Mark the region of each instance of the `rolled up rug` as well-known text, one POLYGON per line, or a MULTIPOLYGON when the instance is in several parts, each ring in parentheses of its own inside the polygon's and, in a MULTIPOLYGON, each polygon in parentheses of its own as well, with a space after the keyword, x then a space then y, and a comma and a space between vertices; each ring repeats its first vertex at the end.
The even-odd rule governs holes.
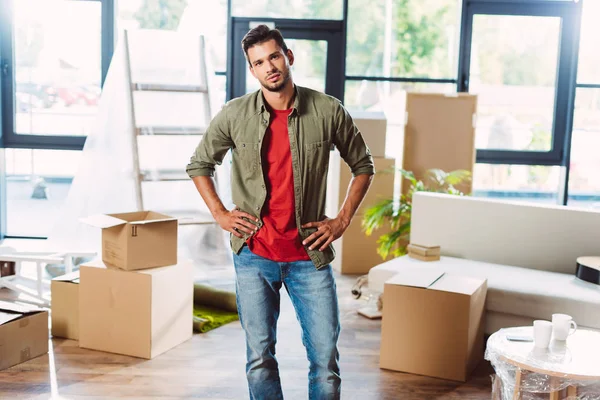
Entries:
POLYGON ((206 332, 228 323, 239 319, 237 311, 236 295, 234 291, 218 288, 205 282, 194 282, 194 301, 193 324, 194 331, 202 333, 206 332))

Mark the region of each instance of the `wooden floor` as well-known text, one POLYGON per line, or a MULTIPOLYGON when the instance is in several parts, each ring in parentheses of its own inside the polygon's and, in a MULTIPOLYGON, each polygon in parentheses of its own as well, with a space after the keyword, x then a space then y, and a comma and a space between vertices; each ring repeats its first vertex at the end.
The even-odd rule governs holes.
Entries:
MULTIPOLYGON (((179 399, 188 398, 211 399, 248 399, 244 370, 245 358, 244 339, 240 324, 236 322, 205 334, 196 334, 187 342, 152 360, 143 360, 130 357, 82 349, 73 340, 51 339, 49 354, 0 372, 0 399, 26 398, 31 399, 59 398, 64 399, 110 399, 114 398, 143 399, 179 399)), ((352 298, 349 290, 356 277, 336 275, 341 308, 342 330, 340 341, 342 384, 342 399, 478 399, 490 399, 492 369, 487 362, 483 361, 470 380, 465 384, 396 372, 381 370, 378 365, 381 321, 372 321, 357 315, 355 310, 363 303, 352 298)), ((300 331, 289 298, 283 295, 277 351, 285 399, 307 399, 307 361, 300 337, 300 331)), ((0 297, 11 298, 11 292, 0 288, 0 297)))

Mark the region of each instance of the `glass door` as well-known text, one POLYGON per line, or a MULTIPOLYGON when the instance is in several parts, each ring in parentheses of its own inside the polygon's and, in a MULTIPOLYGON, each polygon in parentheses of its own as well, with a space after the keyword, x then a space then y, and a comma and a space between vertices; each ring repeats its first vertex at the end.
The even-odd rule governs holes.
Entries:
POLYGON ((249 71, 247 62, 240 44, 243 37, 253 26, 263 23, 280 30, 285 39, 288 48, 294 52, 295 62, 292 68, 292 75, 296 84, 314 89, 328 94, 342 100, 344 95, 343 90, 344 74, 339 71, 344 71, 344 51, 345 47, 342 32, 343 25, 341 21, 311 21, 280 19, 253 19, 232 17, 232 38, 229 45, 228 92, 228 99, 234 98, 259 89, 259 84, 249 71))

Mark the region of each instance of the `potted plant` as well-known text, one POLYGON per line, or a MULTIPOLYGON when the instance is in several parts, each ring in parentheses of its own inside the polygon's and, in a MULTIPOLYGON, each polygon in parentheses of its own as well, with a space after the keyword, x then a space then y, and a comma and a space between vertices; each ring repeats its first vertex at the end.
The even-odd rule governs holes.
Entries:
POLYGON ((375 205, 366 209, 362 222, 362 226, 368 236, 381 227, 389 226, 389 231, 378 238, 378 253, 385 261, 391 254, 392 258, 406 254, 406 248, 409 243, 411 221, 412 199, 413 194, 420 191, 465 195, 456 187, 470 180, 471 176, 470 172, 465 170, 457 170, 448 172, 438 169, 431 169, 426 172, 421 180, 417 179, 413 172, 402 169, 398 169, 404 179, 410 185, 406 194, 401 194, 399 199, 389 198, 381 201, 375 205))

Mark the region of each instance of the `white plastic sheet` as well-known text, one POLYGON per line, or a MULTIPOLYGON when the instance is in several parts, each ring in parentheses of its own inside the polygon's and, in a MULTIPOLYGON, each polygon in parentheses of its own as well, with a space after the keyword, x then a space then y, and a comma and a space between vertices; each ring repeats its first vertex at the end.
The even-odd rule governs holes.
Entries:
MULTIPOLYGON (((125 44, 121 40, 117 45, 104 85, 94 125, 84 147, 80 165, 66 200, 59 212, 57 221, 49 236, 48 247, 69 250, 101 251, 101 232, 97 229, 78 222, 80 218, 99 213, 115 213, 136 210, 133 148, 135 139, 127 77, 125 44)), ((136 83, 185 86, 206 85, 211 89, 212 69, 208 66, 208 82, 204 82, 200 65, 200 37, 176 32, 140 30, 129 32, 132 82, 136 83)), ((136 103, 137 126, 150 125, 175 128, 205 127, 208 122, 205 117, 202 101, 197 93, 161 93, 144 97, 146 93, 139 96, 142 100, 136 103)), ((168 137, 139 136, 141 169, 154 170, 165 169, 185 176, 185 167, 199 140, 200 136, 168 137)), ((209 212, 190 179, 182 182, 143 182, 144 207, 176 216, 209 212)), ((227 234, 216 225, 180 226, 179 245, 179 257, 190 258, 202 264, 229 264, 231 258, 227 234)), ((218 168, 219 189, 226 206, 230 206, 228 162, 218 168)), ((212 106, 212 115, 219 109, 212 106)))
POLYGON ((532 337, 532 327, 504 328, 495 333, 488 339, 485 355, 485 359, 490 361, 496 372, 493 399, 508 400, 518 398, 523 400, 548 399, 550 393, 557 392, 570 400, 600 400, 600 333, 587 330, 579 330, 566 341, 553 341, 548 348, 536 348, 533 343, 508 340, 507 335, 532 337), (569 387, 573 387, 572 391, 577 393, 567 397, 569 387))

